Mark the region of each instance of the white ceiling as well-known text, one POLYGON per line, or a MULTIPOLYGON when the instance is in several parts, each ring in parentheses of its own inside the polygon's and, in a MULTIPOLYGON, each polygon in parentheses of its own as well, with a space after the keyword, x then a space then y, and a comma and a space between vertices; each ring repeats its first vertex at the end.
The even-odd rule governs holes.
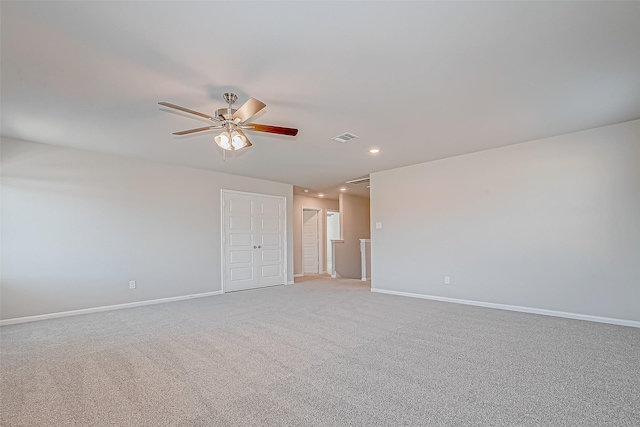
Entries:
MULTIPOLYGON (((347 180, 378 171, 640 118, 640 2, 494 2, 490 3, 430 2, 257 2, 1 2, 1 132, 6 136, 274 180, 332 194, 347 180), (223 107, 222 92, 235 91, 241 103, 254 96, 268 105, 253 122, 300 128, 297 138, 250 133, 253 147, 224 162, 211 133, 176 138, 171 132, 204 126, 200 120, 159 107, 157 101, 166 101, 208 113, 223 107), (347 131, 361 137, 345 145, 329 139, 347 131), (378 156, 367 153, 372 146, 382 149, 378 156)), ((347 191, 366 193, 363 185, 347 191)))

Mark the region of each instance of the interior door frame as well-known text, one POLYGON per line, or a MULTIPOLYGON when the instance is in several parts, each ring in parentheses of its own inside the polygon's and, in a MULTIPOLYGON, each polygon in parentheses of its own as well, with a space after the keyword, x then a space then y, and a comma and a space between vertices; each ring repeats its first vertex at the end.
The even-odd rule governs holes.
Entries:
POLYGON ((317 261, 318 269, 318 274, 323 274, 326 270, 326 264, 324 268, 322 268, 321 261, 324 258, 322 253, 323 247, 323 227, 322 222, 320 218, 323 214, 324 209, 320 208, 312 207, 305 207, 303 206, 301 210, 301 238, 300 245, 301 243, 302 266, 302 275, 305 276, 304 267, 304 247, 303 243, 304 239, 304 211, 307 210, 317 211, 316 218, 317 218, 318 242, 318 257, 317 261))
POLYGON ((221 245, 221 292, 225 294, 225 275, 226 271, 225 254, 225 219, 225 210, 224 199, 226 194, 235 194, 247 196, 257 196, 282 200, 284 209, 283 216, 283 246, 284 250, 283 265, 283 269, 284 285, 288 284, 288 259, 287 236, 287 200, 285 196, 281 196, 233 190, 225 189, 221 189, 220 194, 220 202, 221 220, 220 224, 221 228, 221 237, 220 241, 221 245))
MULTIPOLYGON (((327 225, 328 219, 328 213, 332 212, 340 215, 340 210, 338 209, 325 209, 324 218, 325 227, 327 232, 327 239, 324 240, 328 240, 328 223, 327 225)), ((329 244, 326 245, 328 246, 325 250, 325 254, 324 252, 325 258, 324 267, 326 272, 330 274, 330 272, 327 267, 328 267, 329 258, 327 256, 328 254, 326 253, 329 248, 329 244)), ((338 232, 339 234, 338 239, 342 239, 341 233, 340 232, 342 228, 341 225, 342 218, 340 216, 339 219, 340 224, 338 232)))

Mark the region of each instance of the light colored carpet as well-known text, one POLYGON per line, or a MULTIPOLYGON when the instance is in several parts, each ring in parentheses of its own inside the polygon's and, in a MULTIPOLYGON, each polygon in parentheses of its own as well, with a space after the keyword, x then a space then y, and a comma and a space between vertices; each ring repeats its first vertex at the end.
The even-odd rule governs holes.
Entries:
POLYGON ((3 426, 584 426, 640 426, 640 329, 370 293, 367 285, 357 280, 324 280, 157 305, 1 327, 1 421, 3 426))

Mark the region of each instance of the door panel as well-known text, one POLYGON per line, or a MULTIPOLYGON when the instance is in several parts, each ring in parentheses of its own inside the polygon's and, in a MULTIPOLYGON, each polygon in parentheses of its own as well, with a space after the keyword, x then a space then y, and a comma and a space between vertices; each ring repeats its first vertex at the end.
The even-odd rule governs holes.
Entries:
POLYGON ((229 198, 229 212, 236 214, 240 213, 249 214, 253 213, 253 208, 252 210, 253 205, 252 200, 242 198, 242 196, 235 198, 229 198))
POLYGON ((234 233, 229 235, 229 243, 231 248, 238 247, 250 246, 252 242, 252 237, 253 237, 252 233, 234 233))
POLYGON ((266 246, 279 248, 280 244, 280 236, 278 232, 278 234, 270 233, 268 234, 266 233, 261 235, 261 239, 260 241, 263 248, 266 246))
POLYGON ((264 249, 264 246, 262 252, 261 250, 262 260, 264 262, 270 262, 274 261, 279 263, 281 260, 281 251, 279 250, 274 250, 264 249))
POLYGON ((260 203, 260 212, 263 216, 280 217, 280 212, 282 204, 280 200, 276 199, 263 199, 260 203))
POLYGON ((236 268, 232 267, 230 270, 231 282, 236 283, 241 281, 245 281, 252 280, 254 277, 253 272, 253 268, 249 267, 242 267, 236 268))
POLYGON ((240 230, 252 230, 251 223, 251 216, 236 216, 235 215, 229 218, 229 228, 231 231, 240 230))
POLYGON ((281 275, 281 270, 279 265, 264 265, 266 266, 262 266, 262 276, 263 278, 267 278, 280 277, 281 275))
POLYGON ((243 263, 253 263, 253 251, 247 250, 233 250, 230 254, 230 263, 232 267, 235 265, 243 263))
POLYGON ((278 218, 263 218, 262 221, 262 230, 264 231, 268 231, 279 232, 281 229, 280 219, 278 218))

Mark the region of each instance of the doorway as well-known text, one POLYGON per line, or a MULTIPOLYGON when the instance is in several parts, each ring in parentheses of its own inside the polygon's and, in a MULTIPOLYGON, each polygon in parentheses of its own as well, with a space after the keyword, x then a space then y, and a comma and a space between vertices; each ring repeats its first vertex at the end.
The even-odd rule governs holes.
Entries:
POLYGON ((302 229, 302 248, 303 270, 303 274, 320 274, 320 264, 321 245, 320 240, 320 209, 303 208, 302 229))
POLYGON ((228 190, 222 190, 222 291, 227 292, 285 284, 287 271, 286 260, 286 197, 281 197, 239 192, 228 190))
POLYGON ((332 210, 327 210, 326 215, 327 240, 326 244, 327 248, 326 255, 326 271, 331 273, 332 269, 332 248, 331 240, 340 240, 340 212, 332 210))

